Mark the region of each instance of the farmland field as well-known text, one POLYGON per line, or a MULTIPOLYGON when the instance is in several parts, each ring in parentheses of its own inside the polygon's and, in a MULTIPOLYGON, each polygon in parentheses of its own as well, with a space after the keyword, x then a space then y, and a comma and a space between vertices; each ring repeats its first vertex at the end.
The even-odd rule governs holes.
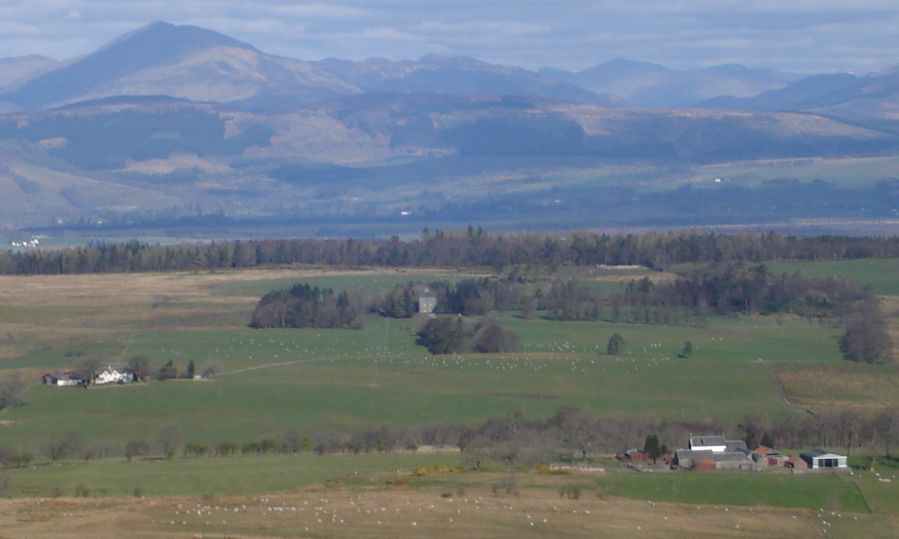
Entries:
POLYGON ((546 475, 529 471, 440 472, 461 462, 458 454, 399 454, 214 458, 128 463, 120 459, 72 463, 11 472, 13 498, 41 496, 41 503, 11 500, 0 505, 0 521, 6 537, 52 536, 63 523, 69 536, 116 535, 127 529, 132 537, 180 534, 328 537, 332 536, 453 537, 464 534, 482 537, 563 535, 569 537, 612 536, 686 537, 697 531, 719 537, 809 537, 823 532, 836 537, 890 537, 897 530, 896 485, 877 481, 872 472, 862 472, 853 477, 825 475, 659 473, 637 474, 620 471, 613 462, 607 473, 584 475, 546 475), (576 490, 577 497, 560 497, 558 493, 565 485, 576 490), (87 493, 87 499, 72 498, 74 492, 87 493))
POLYGON ((857 260, 820 261, 783 262, 772 262, 766 263, 772 272, 778 273, 799 271, 811 277, 820 278, 827 278, 831 277, 850 280, 860 285, 870 285, 877 294, 895 296, 899 294, 899 259, 859 259, 857 260))
MULTIPOLYGON (((471 424, 515 412, 530 420, 548 417, 565 405, 577 405, 601 418, 719 422, 733 426, 748 414, 762 419, 843 409, 876 410, 899 403, 899 372, 895 365, 871 366, 844 362, 838 348, 839 326, 786 316, 740 316, 697 319, 689 326, 551 321, 540 310, 530 319, 513 310, 495 315, 502 325, 521 334, 522 350, 513 353, 431 356, 413 334, 424 319, 389 319, 366 313, 359 329, 256 330, 246 327, 255 303, 264 292, 302 282, 374 296, 407 281, 454 280, 483 273, 445 270, 283 268, 205 273, 0 277, 0 379, 20 375, 30 382, 22 405, 0 411, 0 442, 37 454, 37 467, 6 471, 5 495, 16 497, 63 495, 43 506, 16 501, 0 506, 4 536, 53 536, 43 522, 49 512, 69 514, 75 530, 122 530, 135 491, 151 498, 140 506, 139 534, 153 536, 177 531, 186 534, 234 532, 263 537, 291 535, 295 525, 310 526, 309 537, 344 535, 373 524, 353 517, 342 530, 336 520, 262 520, 263 495, 292 506, 333 498, 342 514, 370 504, 415 511, 418 530, 406 529, 406 520, 384 520, 386 535, 500 536, 515 528, 522 537, 547 535, 536 526, 546 517, 566 536, 632 536, 638 528, 646 536, 690 536, 700 532, 723 536, 809 536, 823 529, 817 509, 846 514, 828 525, 828 535, 886 537, 896 528, 896 483, 883 483, 867 472, 852 477, 719 474, 633 474, 614 469, 602 477, 549 477, 518 469, 516 494, 493 493, 509 476, 495 466, 486 471, 418 477, 409 472, 419 466, 458 466, 464 458, 457 453, 414 453, 201 458, 125 462, 122 457, 44 465, 44 444, 75 429, 88 448, 119 448, 137 438, 153 443, 176 425, 183 442, 240 444, 290 433, 301 436, 329 431, 451 423, 471 424), (72 367, 88 356, 116 364, 142 354, 157 368, 170 359, 182 372, 190 361, 217 374, 212 380, 183 380, 86 389, 46 387, 36 383, 43 372, 72 367), (177 504, 209 504, 210 494, 220 501, 257 507, 256 514, 229 515, 225 527, 172 517, 177 504), (516 507, 456 530, 444 526, 452 516, 445 493, 486 499, 484 508, 516 507), (611 334, 620 333, 627 344, 617 357, 604 353, 611 334), (560 499, 558 489, 567 483, 585 491, 580 500, 560 499), (677 357, 686 340, 694 345, 690 358, 677 357), (409 478, 402 488, 384 486, 394 477, 409 478), (87 501, 70 498, 81 487, 91 494, 87 501), (603 520, 583 520, 585 509, 603 520)), ((867 280, 885 295, 899 289, 889 261, 852 261, 850 266, 803 264, 802 270, 815 275, 844 275, 867 280)), ((668 279, 670 275, 639 270, 572 274, 605 295, 620 291, 629 277, 668 279)), ((886 309, 895 328, 897 306, 887 297, 886 309)))
MULTIPOLYGON (((795 403, 823 408, 850 400, 857 406, 881 406, 896 398, 893 367, 871 368, 842 362, 837 345, 838 330, 830 325, 765 316, 712 318, 690 327, 591 322, 554 322, 538 316, 526 320, 514 311, 498 315, 501 323, 523 336, 521 353, 435 357, 414 342, 419 319, 393 320, 365 314, 360 330, 255 330, 245 327, 254 303, 261 293, 302 280, 327 287, 380 293, 401 282, 457 278, 456 272, 374 270, 329 272, 287 269, 213 273, 11 277, 0 278, 4 334, 0 336, 0 372, 19 373, 35 381, 44 371, 71 367, 86 356, 119 363, 134 355, 146 355, 157 368, 169 359, 182 370, 193 360, 199 373, 212 367, 219 376, 210 382, 176 381, 84 390, 31 386, 24 405, 3 412, 3 433, 34 449, 49 437, 67 432, 74 423, 89 441, 116 443, 154 434, 167 424, 178 423, 198 443, 241 442, 290 430, 305 432, 375 425, 412 425, 430 422, 472 422, 517 411, 531 418, 547 417, 562 405, 573 404, 602 415, 653 419, 737 421, 747 414, 769 417, 798 412, 783 399, 780 382, 795 403), (841 371, 843 381, 865 376, 879 381, 879 392, 845 390, 819 395, 821 386, 805 373, 841 371), (605 355, 606 340, 617 331, 628 344, 619 357, 605 355), (694 344, 694 353, 688 360, 676 357, 685 340, 694 344)), ((615 273, 596 282, 612 285, 622 281, 615 273)))
POLYGON ((67 432, 74 423, 88 440, 116 443, 154 434, 167 424, 178 423, 196 442, 245 441, 291 429, 304 432, 375 425, 411 425, 432 422, 472 422, 517 411, 533 418, 546 417, 563 405, 574 404, 598 413, 630 417, 737 421, 749 412, 766 418, 792 412, 770 372, 771 365, 840 363, 834 327, 771 317, 712 318, 699 327, 657 326, 600 322, 561 323, 541 318, 524 319, 514 312, 500 314, 500 321, 522 335, 521 353, 436 357, 415 343, 414 331, 420 320, 393 320, 365 314, 361 330, 255 330, 245 327, 259 294, 299 280, 331 287, 382 291, 400 282, 450 276, 447 272, 410 273, 367 271, 322 275, 321 270, 272 270, 203 274, 98 275, 69 277, 7 277, 0 280, 6 321, 0 369, 37 379, 43 371, 70 367, 86 356, 117 363, 135 355, 146 355, 157 368, 170 359, 183 370, 192 359, 199 373, 212 367, 219 376, 210 382, 176 381, 84 390, 34 386, 27 391, 26 404, 4 412, 3 433, 34 449, 49 437, 67 432), (617 331, 628 343, 622 356, 604 355, 606 340, 617 331), (694 343, 695 353, 688 361, 676 357, 686 340, 694 343), (710 408, 710 400, 727 404, 710 408))

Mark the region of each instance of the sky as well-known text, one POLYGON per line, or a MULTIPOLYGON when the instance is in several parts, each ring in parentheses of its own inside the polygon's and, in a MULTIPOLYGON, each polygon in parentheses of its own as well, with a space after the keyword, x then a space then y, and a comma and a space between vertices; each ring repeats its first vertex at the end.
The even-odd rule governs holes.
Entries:
POLYGON ((206 27, 250 43, 266 52, 311 60, 332 57, 358 60, 373 56, 394 59, 416 59, 426 54, 467 55, 486 61, 529 68, 550 67, 579 70, 617 57, 649 61, 680 68, 692 68, 732 62, 802 73, 849 71, 863 74, 899 64, 899 3, 895 0, 465 0, 341 0, 312 2, 273 0, 0 0, 0 57, 40 54, 61 60, 87 54, 125 32, 157 20, 206 27))

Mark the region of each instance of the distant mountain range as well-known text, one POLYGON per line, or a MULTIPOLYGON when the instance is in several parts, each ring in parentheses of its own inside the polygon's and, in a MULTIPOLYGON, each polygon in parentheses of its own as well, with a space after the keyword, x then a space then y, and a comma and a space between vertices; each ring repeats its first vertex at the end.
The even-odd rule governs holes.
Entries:
MULTIPOLYGON (((201 208, 225 217, 254 219, 299 216, 309 222, 358 218, 391 220, 399 215, 439 215, 448 220, 498 218, 507 223, 537 219, 593 225, 598 216, 616 223, 641 223, 651 219, 695 225, 697 194, 684 188, 707 181, 705 167, 737 162, 808 163, 827 158, 883 158, 899 154, 898 72, 807 77, 733 65, 681 71, 647 63, 617 59, 577 73, 546 69, 537 72, 460 57, 426 56, 412 62, 380 59, 306 61, 267 54, 248 44, 203 28, 154 23, 119 38, 89 55, 59 63, 39 56, 0 60, 0 230, 55 223, 161 222, 201 208)), ((857 201, 817 185, 813 191, 789 187, 789 196, 712 190, 702 221, 767 219, 781 211, 773 199, 787 203, 789 215, 851 215, 860 210, 889 216, 899 207, 898 190, 889 187, 857 201), (738 205, 754 199, 752 211, 738 205)), ((788 172, 764 172, 774 191, 792 181, 788 172)), ((726 173, 713 172, 717 179, 714 189, 727 188, 726 173)), ((870 174, 877 181, 893 181, 875 166, 870 174)), ((808 172, 801 181, 817 180, 816 172, 808 172)))
MULTIPOLYGON (((125 35, 89 55, 53 69, 46 65, 37 66, 6 83, 11 90, 0 96, 0 101, 23 110, 33 110, 117 95, 165 95, 205 102, 240 102, 246 106, 289 108, 336 96, 364 93, 436 93, 460 95, 523 95, 592 103, 610 103, 607 99, 579 87, 547 79, 524 69, 492 65, 469 58, 427 56, 418 61, 397 62, 375 59, 358 62, 335 60, 311 62, 266 54, 248 44, 206 29, 157 22, 125 35)), ((36 62, 17 61, 30 66, 36 62)))
POLYGON ((491 64, 467 57, 425 56, 418 60, 396 61, 375 58, 359 61, 332 59, 308 61, 266 54, 249 44, 203 28, 156 22, 126 34, 87 56, 60 63, 40 56, 0 59, 0 111, 43 109, 114 96, 165 95, 202 102, 231 103, 247 108, 285 110, 340 96, 363 94, 457 95, 476 96, 524 96, 613 107, 681 108, 686 107, 730 108, 760 111, 828 111, 844 119, 857 113, 869 119, 892 109, 893 89, 899 88, 895 70, 861 77, 849 74, 819 75, 803 78, 798 75, 731 64, 688 70, 674 69, 651 63, 618 58, 575 73, 546 67, 536 72, 514 67, 491 64))
POLYGON ((764 69, 753 69, 740 65, 732 64, 692 70, 677 70, 655 64, 624 59, 616 59, 579 72, 572 72, 546 68, 539 71, 542 76, 582 87, 598 93, 618 96, 626 103, 635 106, 665 108, 691 106, 703 100, 721 96, 745 97, 754 96, 764 91, 779 88, 799 78, 795 75, 764 69))
POLYGON ((844 74, 819 75, 802 79, 779 89, 766 91, 756 96, 743 98, 725 97, 708 100, 701 104, 706 107, 755 111, 776 111, 801 110, 821 114, 851 122, 899 133, 899 67, 863 76, 844 74))

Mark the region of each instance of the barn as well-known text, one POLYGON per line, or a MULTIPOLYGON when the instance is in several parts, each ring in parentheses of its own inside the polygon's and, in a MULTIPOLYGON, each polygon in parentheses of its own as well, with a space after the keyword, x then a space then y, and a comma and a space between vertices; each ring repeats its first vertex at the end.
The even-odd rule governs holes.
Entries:
POLYGON ((65 386, 73 386, 86 385, 86 383, 79 374, 69 371, 65 372, 59 372, 47 373, 42 376, 42 383, 46 385, 65 386))
POLYGON ((816 449, 811 451, 800 453, 800 457, 805 461, 810 469, 829 469, 848 468, 847 456, 831 453, 820 449, 816 449))
POLYGON ((725 452, 727 449, 727 442, 723 436, 715 435, 705 435, 703 436, 690 436, 689 441, 689 449, 693 451, 700 451, 705 450, 715 452, 725 452))

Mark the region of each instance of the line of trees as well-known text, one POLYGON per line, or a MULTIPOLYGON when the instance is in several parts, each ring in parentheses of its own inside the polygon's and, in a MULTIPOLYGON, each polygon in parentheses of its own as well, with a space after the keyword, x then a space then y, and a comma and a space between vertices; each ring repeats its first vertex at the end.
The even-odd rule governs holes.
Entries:
MULTIPOLYGON (((293 430, 241 443, 230 441, 209 443, 185 440, 182 430, 175 425, 165 425, 154 437, 133 439, 123 444, 102 443, 89 446, 78 432, 72 431, 52 437, 41 448, 41 455, 50 460, 124 457, 128 459, 157 456, 173 459, 179 452, 184 457, 222 457, 301 453, 357 453, 413 450, 423 445, 461 448, 471 467, 478 467, 483 460, 499 460, 512 464, 544 464, 560 459, 579 460, 598 454, 616 454, 631 448, 642 448, 652 456, 686 446, 689 436, 698 432, 727 432, 731 436, 745 440, 750 449, 762 445, 778 448, 841 447, 850 455, 862 448, 871 454, 895 458, 899 440, 899 408, 890 408, 871 413, 846 410, 818 417, 789 415, 766 421, 748 416, 734 426, 712 421, 661 421, 631 418, 609 418, 597 417, 579 407, 565 406, 548 418, 529 420, 518 413, 488 419, 478 425, 447 423, 408 427, 379 426, 351 431, 327 431, 302 435, 293 430)), ((26 467, 36 459, 32 453, 0 443, 0 464, 4 467, 26 467)))
POLYGON ((776 234, 723 234, 694 232, 655 232, 615 235, 586 232, 569 233, 563 236, 534 233, 496 236, 470 226, 465 232, 426 231, 417 239, 298 239, 233 241, 194 245, 153 246, 137 242, 118 244, 100 243, 72 248, 0 253, 0 274, 58 274, 202 270, 296 264, 355 266, 456 267, 506 267, 520 265, 551 267, 562 265, 636 264, 662 270, 679 263, 717 263, 738 261, 791 260, 821 260, 899 257, 899 237, 859 237, 837 236, 798 237, 776 234))

